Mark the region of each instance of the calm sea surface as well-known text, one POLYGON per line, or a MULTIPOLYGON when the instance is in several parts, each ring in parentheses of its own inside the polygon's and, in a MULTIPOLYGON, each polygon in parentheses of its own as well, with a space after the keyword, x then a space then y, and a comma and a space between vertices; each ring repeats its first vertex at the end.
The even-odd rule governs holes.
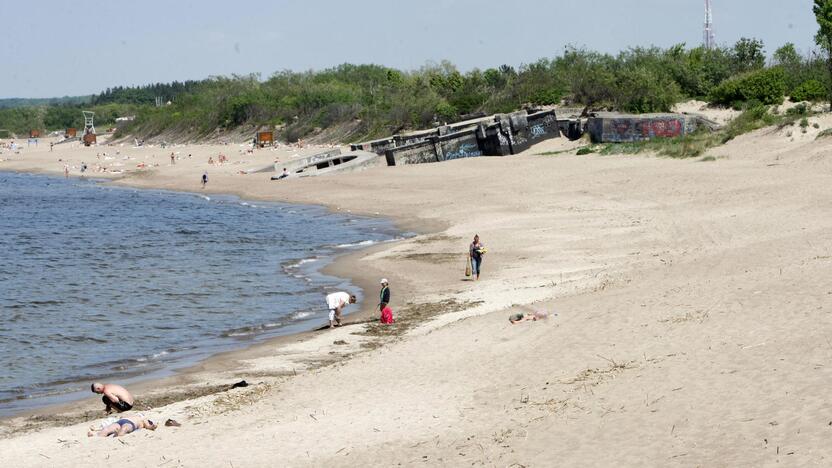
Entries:
POLYGON ((115 188, 90 182, 0 172, 0 415, 82 396, 92 380, 129 381, 134 378, 161 375, 222 350, 245 346, 266 337, 308 329, 327 320, 323 295, 334 290, 352 288, 345 280, 322 275, 317 271, 337 254, 361 246, 393 239, 397 234, 389 221, 335 215, 321 208, 260 202, 247 202, 234 198, 115 188))

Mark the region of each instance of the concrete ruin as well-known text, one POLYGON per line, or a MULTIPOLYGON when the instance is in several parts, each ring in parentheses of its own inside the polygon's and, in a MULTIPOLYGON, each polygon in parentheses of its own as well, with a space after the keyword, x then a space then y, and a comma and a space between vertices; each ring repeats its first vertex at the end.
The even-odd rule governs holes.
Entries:
MULTIPOLYGON (((305 177, 362 170, 380 164, 380 158, 378 154, 360 150, 343 153, 337 148, 294 161, 277 163, 274 164, 274 172, 282 174, 284 167, 292 177, 305 177)), ((271 178, 277 180, 279 175, 271 178)))
POLYGON ((516 154, 525 150, 535 143, 560 136, 560 126, 554 110, 546 110, 529 114, 525 111, 482 118, 439 127, 429 130, 394 136, 388 138, 352 145, 353 149, 368 151, 384 156, 389 166, 445 161, 463 158, 485 156, 502 156, 516 154))
POLYGON ((701 126, 713 129, 717 124, 695 114, 644 114, 594 113, 587 119, 583 117, 585 110, 576 109, 564 119, 558 119, 555 109, 530 112, 525 111, 489 116, 441 126, 427 130, 412 132, 352 145, 349 153, 342 154, 340 149, 334 149, 295 161, 275 164, 273 169, 263 168, 251 172, 283 172, 284 166, 291 176, 303 177, 358 170, 382 164, 382 160, 389 166, 442 162, 456 159, 485 156, 503 156, 517 154, 542 141, 563 136, 575 141, 588 132, 593 142, 625 142, 640 141, 661 137, 678 137, 691 133, 701 126))
POLYGON ((703 120, 700 116, 685 114, 664 113, 652 114, 627 114, 605 112, 592 114, 587 121, 586 129, 593 143, 615 143, 645 141, 656 138, 669 138, 680 137, 695 131, 703 120))

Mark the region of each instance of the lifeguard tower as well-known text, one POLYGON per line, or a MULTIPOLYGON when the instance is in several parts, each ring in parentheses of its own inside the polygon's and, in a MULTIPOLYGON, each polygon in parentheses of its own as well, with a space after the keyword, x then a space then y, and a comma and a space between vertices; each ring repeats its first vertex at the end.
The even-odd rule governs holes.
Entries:
POLYGON ((97 142, 96 132, 94 126, 94 112, 90 111, 82 111, 84 118, 85 123, 84 126, 84 133, 82 139, 85 146, 90 146, 97 142))

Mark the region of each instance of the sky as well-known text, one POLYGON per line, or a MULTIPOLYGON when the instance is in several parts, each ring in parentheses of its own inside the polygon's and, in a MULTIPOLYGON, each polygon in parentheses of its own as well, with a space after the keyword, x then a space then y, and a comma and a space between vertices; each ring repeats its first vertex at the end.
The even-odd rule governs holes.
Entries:
MULTIPOLYGON (((344 63, 371 63, 409 70, 446 59, 463 71, 509 64, 514 66, 559 55, 568 44, 614 54, 628 47, 685 43, 692 47, 701 44, 704 15, 704 0, 428 0, 424 1, 388 0, 223 0, 141 0, 137 1, 41 0, 34 2, 0 0, 0 97, 51 97, 97 93, 109 87, 198 79, 219 75, 258 73, 265 79, 275 71, 321 69, 344 63)), ((792 41, 802 53, 812 50, 817 27, 811 10, 812 0, 713 0, 717 43, 733 45, 741 36, 763 39, 769 56, 780 45, 792 41)))

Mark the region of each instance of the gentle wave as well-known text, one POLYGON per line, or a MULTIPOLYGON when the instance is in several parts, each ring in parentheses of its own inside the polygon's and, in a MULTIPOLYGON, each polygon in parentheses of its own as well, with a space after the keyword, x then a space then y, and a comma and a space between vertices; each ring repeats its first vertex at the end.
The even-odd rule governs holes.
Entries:
POLYGON ((350 243, 340 244, 336 245, 336 248, 343 249, 358 247, 373 245, 379 242, 378 241, 372 240, 366 240, 354 243, 350 243))

